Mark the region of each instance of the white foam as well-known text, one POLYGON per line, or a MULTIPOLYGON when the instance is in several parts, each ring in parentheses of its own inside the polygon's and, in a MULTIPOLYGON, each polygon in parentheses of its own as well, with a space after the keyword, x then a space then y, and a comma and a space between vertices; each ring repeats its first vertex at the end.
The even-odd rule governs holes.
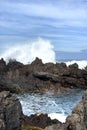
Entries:
POLYGON ((55 55, 54 48, 50 41, 49 40, 41 39, 43 38, 39 38, 35 41, 31 42, 18 45, 11 47, 5 51, 1 56, 0 54, 0 58, 1 58, 3 57, 6 61, 10 59, 16 59, 16 60, 21 62, 25 64, 26 64, 33 61, 37 56, 38 58, 42 59, 43 63, 51 62, 55 63, 55 55))
POLYGON ((64 113, 60 114, 61 113, 52 113, 47 115, 52 119, 56 119, 63 123, 66 121, 66 117, 67 117, 64 113))
POLYGON ((71 61, 65 62, 67 66, 71 65, 72 64, 77 63, 80 69, 84 69, 87 65, 87 61, 86 60, 78 61, 75 60, 71 61))

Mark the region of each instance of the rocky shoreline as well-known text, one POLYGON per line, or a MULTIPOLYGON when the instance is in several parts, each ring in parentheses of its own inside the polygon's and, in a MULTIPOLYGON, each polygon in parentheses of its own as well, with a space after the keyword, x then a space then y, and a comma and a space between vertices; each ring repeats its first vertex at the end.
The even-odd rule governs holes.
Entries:
POLYGON ((39 92, 44 93, 50 91, 51 91, 58 94, 63 92, 68 91, 74 87, 78 88, 87 89, 87 71, 82 69, 82 70, 78 68, 78 65, 76 64, 71 65, 67 67, 65 63, 55 63, 57 64, 49 63, 43 64, 41 60, 37 58, 30 64, 25 65, 21 63, 16 61, 17 60, 10 60, 6 65, 6 62, 2 58, 0 61, 0 91, 5 90, 9 91, 13 93, 18 93, 39 92))
POLYGON ((59 122, 61 121, 55 120, 51 120, 49 116, 46 114, 41 113, 33 115, 29 116, 31 117, 26 116, 23 114, 21 105, 18 99, 17 99, 10 93, 26 93, 39 92, 44 93, 50 91, 59 94, 68 91, 74 87, 78 88, 87 89, 87 71, 79 69, 77 64, 74 64, 67 67, 65 63, 55 63, 57 64, 49 63, 43 64, 41 60, 37 58, 30 64, 25 65, 15 60, 10 60, 8 64, 2 59, 0 61, 0 130, 43 130, 41 129, 48 130, 87 130, 87 91, 85 92, 81 102, 76 106, 72 112, 72 115, 67 117, 66 122, 64 123, 59 122))
POLYGON ((87 92, 86 90, 83 96, 82 100, 73 110, 71 116, 68 116, 65 123, 61 123, 60 121, 56 120, 52 120, 47 116, 49 115, 41 113, 39 114, 31 115, 30 117, 23 115, 22 110, 21 104, 20 104, 19 100, 14 97, 10 92, 6 91, 2 91, 1 93, 0 91, 0 130, 31 130, 87 130, 87 92))

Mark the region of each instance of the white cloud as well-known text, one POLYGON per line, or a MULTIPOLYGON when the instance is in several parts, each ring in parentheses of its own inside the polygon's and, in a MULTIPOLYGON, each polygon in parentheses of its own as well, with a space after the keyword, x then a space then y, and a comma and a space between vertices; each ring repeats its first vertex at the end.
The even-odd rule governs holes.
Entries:
MULTIPOLYGON (((54 27, 72 26, 79 27, 87 27, 87 5, 85 1, 85 3, 80 0, 74 1, 76 0, 65 0, 67 1, 62 0, 57 2, 54 0, 53 2, 52 0, 50 1, 48 0, 41 3, 40 0, 38 3, 37 0, 33 2, 26 1, 25 3, 19 2, 15 0, 15 2, 13 2, 6 0, 8 1, 0 1, 0 11, 2 15, 4 18, 3 20, 0 20, 0 25, 3 26, 14 27, 15 25, 15 28, 24 29, 29 28, 29 24, 27 21, 25 25, 24 25, 20 22, 23 20, 24 22, 23 15, 24 15, 29 18, 33 16, 34 17, 38 17, 38 20, 40 18, 39 17, 46 18, 50 18, 55 20, 53 21, 49 21, 48 24, 54 27), (15 17, 15 19, 16 20, 11 21, 8 20, 13 18, 11 17, 15 17), (6 20, 6 16, 3 15, 7 13, 8 13, 8 17, 6 20), (20 18, 18 18, 19 16, 17 15, 20 15, 20 18), (17 18, 19 20, 17 21, 16 21, 17 18)), ((35 27, 39 25, 39 23, 35 25, 35 21, 32 20, 32 23, 30 23, 30 27, 35 27)), ((41 18, 40 19, 41 20, 41 18)))
MULTIPOLYGON (((52 40, 52 42, 58 43, 59 44, 55 47, 59 47, 60 50, 62 50, 66 49, 71 51, 73 46, 74 49, 73 50, 78 51, 82 49, 87 48, 87 38, 85 37, 87 34, 86 27, 87 29, 87 3, 82 0, 43 0, 45 1, 37 0, 26 0, 22 2, 20 1, 22 0, 17 0, 13 1, 9 0, 0 0, 0 26, 2 29, 1 31, 0 29, 0 33, 1 35, 3 30, 3 34, 14 34, 11 36, 15 36, 16 37, 18 35, 22 38, 23 36, 28 38, 33 37, 35 38, 39 36, 43 37, 47 37, 52 40), (5 30, 6 28, 6 32, 5 30)), ((13 38, 13 42, 15 40, 16 38, 13 38)), ((9 41, 11 40, 6 40, 9 41)))
MULTIPOLYGON (((65 19, 65 23, 66 25, 68 21, 72 22, 72 24, 77 24, 75 25, 81 24, 82 21, 84 23, 85 20, 87 20, 87 9, 84 5, 83 7, 81 2, 81 5, 80 3, 78 7, 78 4, 77 7, 73 6, 71 6, 71 2, 68 1, 68 4, 67 2, 66 0, 66 4, 67 3, 66 5, 65 2, 64 2, 58 5, 57 3, 56 5, 54 1, 54 5, 50 4, 50 2, 48 3, 24 3, 26 4, 22 3, 10 3, 12 2, 8 3, 6 2, 1 5, 2 6, 2 10, 9 12, 18 13, 22 15, 41 17, 47 18, 62 19, 63 19, 63 23, 64 21, 65 19)), ((74 5, 76 3, 75 1, 74 5)))

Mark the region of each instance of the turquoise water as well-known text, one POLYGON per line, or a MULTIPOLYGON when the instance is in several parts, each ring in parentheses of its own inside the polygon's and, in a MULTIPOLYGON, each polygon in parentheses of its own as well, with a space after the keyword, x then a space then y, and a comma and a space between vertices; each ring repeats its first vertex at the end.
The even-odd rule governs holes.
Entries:
POLYGON ((60 94, 61 95, 56 95, 52 93, 49 92, 45 94, 37 93, 39 94, 34 93, 30 94, 18 95, 17 96, 19 99, 22 105, 23 111, 23 112, 25 115, 29 115, 39 113, 45 113, 50 114, 54 113, 63 115, 67 116, 71 114, 72 110, 76 105, 82 98, 82 96, 84 91, 80 89, 72 89, 72 90, 66 93, 60 94))

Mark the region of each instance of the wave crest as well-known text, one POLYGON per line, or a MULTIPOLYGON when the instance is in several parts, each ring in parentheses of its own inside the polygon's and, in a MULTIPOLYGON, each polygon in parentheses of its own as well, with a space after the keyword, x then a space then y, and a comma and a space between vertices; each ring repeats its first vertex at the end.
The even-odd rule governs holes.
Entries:
POLYGON ((80 69, 84 69, 87 65, 87 60, 83 60, 79 61, 78 60, 75 60, 71 61, 65 62, 67 66, 71 65, 72 64, 77 63, 80 69))
POLYGON ((25 64, 26 64, 33 61, 37 57, 41 59, 42 59, 43 63, 52 62, 54 63, 55 61, 55 55, 54 48, 50 41, 49 40, 41 39, 43 38, 38 38, 37 40, 30 43, 26 43, 26 45, 24 42, 24 44, 11 47, 9 48, 11 49, 6 50, 0 57, 2 57, 7 61, 10 59, 16 59, 16 60, 21 62, 25 64))

